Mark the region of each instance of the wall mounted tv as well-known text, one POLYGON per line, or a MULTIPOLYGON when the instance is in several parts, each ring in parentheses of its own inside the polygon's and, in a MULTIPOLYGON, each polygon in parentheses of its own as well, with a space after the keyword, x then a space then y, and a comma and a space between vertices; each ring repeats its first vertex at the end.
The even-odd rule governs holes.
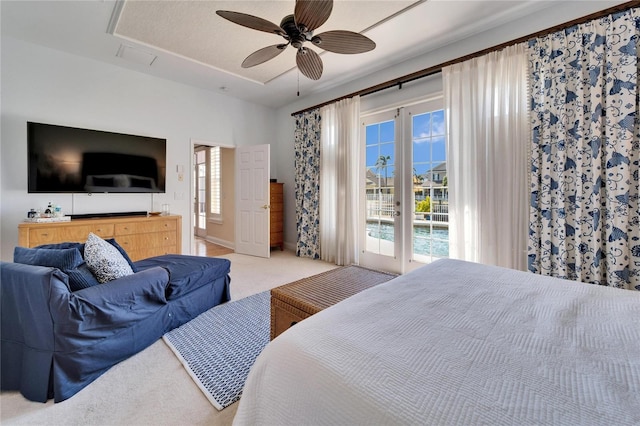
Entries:
POLYGON ((166 166, 166 139, 132 135, 31 122, 27 122, 28 156, 28 193, 161 193, 165 192, 166 166))

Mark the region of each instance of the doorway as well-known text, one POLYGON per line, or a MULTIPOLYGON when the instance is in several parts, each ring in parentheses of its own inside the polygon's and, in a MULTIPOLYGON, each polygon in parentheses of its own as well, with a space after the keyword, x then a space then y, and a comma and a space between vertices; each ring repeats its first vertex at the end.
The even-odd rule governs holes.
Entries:
MULTIPOLYGON (((193 208, 192 221, 194 238, 199 239, 201 243, 208 242, 230 249, 235 249, 235 148, 202 141, 193 141, 192 174, 192 198, 193 208)), ((196 245, 192 244, 192 248, 196 245)))

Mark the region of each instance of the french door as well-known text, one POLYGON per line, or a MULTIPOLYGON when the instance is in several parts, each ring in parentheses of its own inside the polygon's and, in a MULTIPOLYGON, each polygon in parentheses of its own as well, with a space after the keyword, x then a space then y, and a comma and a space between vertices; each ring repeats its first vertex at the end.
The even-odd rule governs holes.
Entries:
POLYGON ((206 148, 200 148, 194 151, 194 162, 193 179, 192 181, 194 186, 193 190, 194 198, 194 216, 193 220, 194 228, 194 235, 201 237, 206 237, 207 233, 207 211, 206 207, 207 203, 207 193, 206 180, 207 176, 206 169, 206 148))
POLYGON ((448 197, 446 171, 446 140, 442 99, 435 99, 430 101, 365 116, 362 120, 362 157, 364 165, 361 180, 360 244, 361 250, 360 263, 364 266, 403 273, 442 257, 448 257, 448 197))

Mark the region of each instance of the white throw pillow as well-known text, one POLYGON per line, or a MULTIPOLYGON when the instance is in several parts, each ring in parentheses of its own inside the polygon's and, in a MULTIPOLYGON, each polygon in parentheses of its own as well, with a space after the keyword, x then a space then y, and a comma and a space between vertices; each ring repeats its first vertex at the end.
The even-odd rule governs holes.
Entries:
POLYGON ((95 234, 90 233, 86 242, 84 251, 85 261, 99 283, 105 283, 121 277, 133 274, 131 267, 127 261, 115 247, 95 234))

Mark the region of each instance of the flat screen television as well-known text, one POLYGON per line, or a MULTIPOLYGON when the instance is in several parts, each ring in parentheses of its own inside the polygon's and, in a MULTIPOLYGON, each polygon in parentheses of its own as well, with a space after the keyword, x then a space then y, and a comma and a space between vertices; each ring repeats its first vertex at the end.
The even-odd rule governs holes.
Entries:
POLYGON ((28 193, 164 193, 166 174, 166 139, 125 134, 31 122, 27 122, 28 156, 28 193))

